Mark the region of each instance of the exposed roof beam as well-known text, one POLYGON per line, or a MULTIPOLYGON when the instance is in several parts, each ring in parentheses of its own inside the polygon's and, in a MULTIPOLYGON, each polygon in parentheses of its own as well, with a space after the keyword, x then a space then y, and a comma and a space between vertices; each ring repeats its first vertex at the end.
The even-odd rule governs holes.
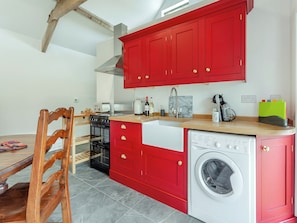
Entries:
POLYGON ((47 29, 42 41, 42 52, 46 52, 48 46, 54 31, 59 19, 60 18, 69 12, 75 9, 80 5, 86 1, 88 0, 58 0, 56 5, 54 9, 51 12, 48 19, 48 24, 47 29))
POLYGON ((53 20, 49 22, 48 21, 48 25, 45 33, 42 40, 42 52, 46 52, 47 48, 52 37, 54 31, 58 22, 58 20, 53 20))
POLYGON ((79 7, 73 10, 85 17, 98 24, 102 26, 108 30, 112 32, 114 31, 113 29, 113 25, 102 19, 98 17, 94 14, 85 9, 81 8, 83 7, 79 7))

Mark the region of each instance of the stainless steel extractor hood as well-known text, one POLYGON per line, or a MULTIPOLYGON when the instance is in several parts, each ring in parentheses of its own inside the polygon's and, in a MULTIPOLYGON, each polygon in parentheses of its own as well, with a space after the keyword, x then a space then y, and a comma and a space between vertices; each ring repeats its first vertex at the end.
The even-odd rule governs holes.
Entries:
POLYGON ((103 64, 97 68, 96 67, 95 71, 105 73, 121 76, 123 75, 123 64, 122 47, 122 43, 118 38, 126 34, 127 34, 127 26, 121 23, 115 26, 114 27, 114 56, 103 64))

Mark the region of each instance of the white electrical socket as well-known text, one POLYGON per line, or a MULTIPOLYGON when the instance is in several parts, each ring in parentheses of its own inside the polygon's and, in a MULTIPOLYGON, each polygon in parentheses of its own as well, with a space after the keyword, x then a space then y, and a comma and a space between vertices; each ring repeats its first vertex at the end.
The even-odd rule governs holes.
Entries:
POLYGON ((241 95, 241 103, 256 103, 257 102, 257 98, 256 95, 241 95))
POLYGON ((270 95, 270 99, 273 100, 278 100, 282 99, 281 96, 282 95, 270 95))

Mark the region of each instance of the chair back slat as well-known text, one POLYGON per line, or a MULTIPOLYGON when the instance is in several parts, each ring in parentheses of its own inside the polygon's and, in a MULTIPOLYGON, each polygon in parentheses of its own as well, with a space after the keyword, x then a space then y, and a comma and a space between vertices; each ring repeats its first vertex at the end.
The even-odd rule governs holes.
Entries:
POLYGON ((44 173, 50 168, 54 165, 57 160, 61 160, 64 156, 64 152, 62 151, 58 151, 60 152, 57 152, 52 155, 51 156, 48 160, 45 161, 44 168, 44 173))
MULTIPOLYGON (((63 173, 61 170, 57 172, 54 172, 56 173, 50 175, 47 179, 47 181, 42 184, 41 195, 42 198, 46 193, 48 193, 52 186, 55 181, 60 180, 63 173)), ((59 185, 62 188, 60 189, 65 189, 62 187, 65 187, 64 183, 63 183, 59 185)))

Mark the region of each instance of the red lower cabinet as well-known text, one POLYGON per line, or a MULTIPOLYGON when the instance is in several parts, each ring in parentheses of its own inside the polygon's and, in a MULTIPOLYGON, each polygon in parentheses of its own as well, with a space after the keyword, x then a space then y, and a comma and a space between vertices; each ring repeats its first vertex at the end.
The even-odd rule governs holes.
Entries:
POLYGON ((186 144, 184 152, 178 152, 160 148, 144 145, 142 145, 141 134, 142 131, 141 124, 115 121, 110 121, 110 178, 138 191, 185 213, 187 213, 187 173, 186 144))
POLYGON ((142 145, 141 158, 142 156, 142 177, 145 182, 159 189, 180 197, 186 200, 186 188, 187 184, 186 179, 186 171, 184 153, 182 152, 170 151, 166 149, 159 148, 145 145, 142 145))
MULTIPOLYGON (((110 178, 151 197, 183 212, 187 214, 187 140, 187 132, 185 128, 184 132, 184 152, 179 152, 142 144, 142 125, 139 123, 134 123, 115 121, 110 121, 110 178)), ((295 135, 287 136, 257 137, 256 156, 256 223, 296 223, 297 221, 294 215, 294 194, 295 152, 295 135)))
POLYGON ((119 175, 123 175, 129 178, 136 178, 140 176, 139 165, 140 156, 139 155, 139 149, 141 142, 141 124, 116 121, 110 121, 110 176, 119 175))
POLYGON ((257 140, 257 183, 256 187, 257 195, 257 223, 263 223, 296 222, 294 215, 294 156, 295 152, 294 143, 294 135, 290 136, 268 137, 258 137, 257 140))

